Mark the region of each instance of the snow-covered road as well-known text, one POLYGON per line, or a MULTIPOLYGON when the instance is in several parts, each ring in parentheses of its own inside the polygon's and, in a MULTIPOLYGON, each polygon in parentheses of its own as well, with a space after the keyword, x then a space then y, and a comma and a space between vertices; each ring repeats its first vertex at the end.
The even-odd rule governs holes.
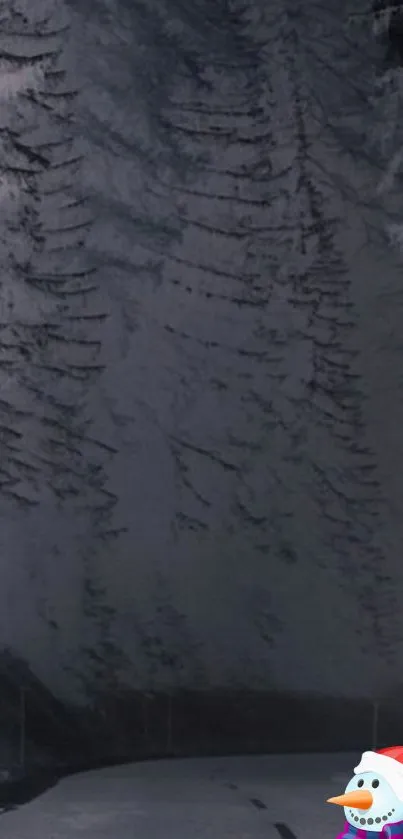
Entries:
POLYGON ((343 815, 339 808, 324 804, 326 798, 342 792, 357 760, 359 754, 339 755, 258 756, 193 759, 139 763, 99 770, 68 777, 40 797, 16 810, 4 813, 0 820, 0 838, 9 839, 71 839, 78 836, 84 839, 185 839, 231 839, 281 839, 276 824, 286 825, 298 839, 333 839, 343 823, 343 815))

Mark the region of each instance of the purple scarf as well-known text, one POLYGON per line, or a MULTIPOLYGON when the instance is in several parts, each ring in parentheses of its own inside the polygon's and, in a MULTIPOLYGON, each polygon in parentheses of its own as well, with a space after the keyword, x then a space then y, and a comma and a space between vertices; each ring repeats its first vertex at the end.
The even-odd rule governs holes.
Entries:
POLYGON ((346 822, 343 831, 335 839, 403 839, 403 821, 399 822, 385 824, 380 832, 367 830, 355 827, 346 822))

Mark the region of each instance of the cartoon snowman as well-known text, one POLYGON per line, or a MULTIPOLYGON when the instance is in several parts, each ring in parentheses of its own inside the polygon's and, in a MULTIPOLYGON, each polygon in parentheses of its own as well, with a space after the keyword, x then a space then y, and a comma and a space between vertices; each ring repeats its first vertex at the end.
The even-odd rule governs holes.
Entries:
POLYGON ((343 806, 347 822, 344 829, 337 839, 356 837, 360 839, 381 839, 378 834, 382 832, 382 839, 390 839, 403 833, 403 746, 395 746, 387 748, 363 753, 360 763, 354 768, 354 776, 348 783, 344 794, 327 800, 331 803, 343 806), (378 835, 372 837, 371 832, 378 835))

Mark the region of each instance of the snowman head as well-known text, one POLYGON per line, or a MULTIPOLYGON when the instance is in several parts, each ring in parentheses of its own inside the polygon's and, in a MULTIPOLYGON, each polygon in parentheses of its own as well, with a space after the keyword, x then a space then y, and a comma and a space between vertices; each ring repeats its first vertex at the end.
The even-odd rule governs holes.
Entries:
POLYGON ((403 805, 397 798, 395 793, 386 780, 379 773, 371 772, 365 772, 353 776, 346 788, 345 793, 346 797, 350 799, 344 806, 345 819, 353 826, 367 830, 376 831, 381 831, 385 824, 401 820, 403 810, 403 805), (357 799, 356 793, 363 795, 361 800, 357 799))
POLYGON ((343 795, 328 799, 329 803, 333 803, 343 806, 347 822, 353 826, 361 829, 380 832, 385 825, 403 820, 403 747, 393 747, 375 752, 365 752, 362 756, 360 763, 354 770, 355 774, 349 782, 343 795))

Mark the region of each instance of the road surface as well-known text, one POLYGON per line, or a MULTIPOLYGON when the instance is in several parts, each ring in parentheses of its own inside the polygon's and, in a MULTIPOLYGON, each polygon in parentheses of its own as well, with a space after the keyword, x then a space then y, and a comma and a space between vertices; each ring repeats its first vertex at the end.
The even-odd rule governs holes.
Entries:
POLYGON ((343 814, 337 807, 325 804, 326 798, 342 792, 359 756, 351 755, 263 756, 169 760, 133 764, 88 772, 68 777, 36 799, 0 817, 0 839, 94 839, 229 839, 333 839, 343 824, 343 814))

